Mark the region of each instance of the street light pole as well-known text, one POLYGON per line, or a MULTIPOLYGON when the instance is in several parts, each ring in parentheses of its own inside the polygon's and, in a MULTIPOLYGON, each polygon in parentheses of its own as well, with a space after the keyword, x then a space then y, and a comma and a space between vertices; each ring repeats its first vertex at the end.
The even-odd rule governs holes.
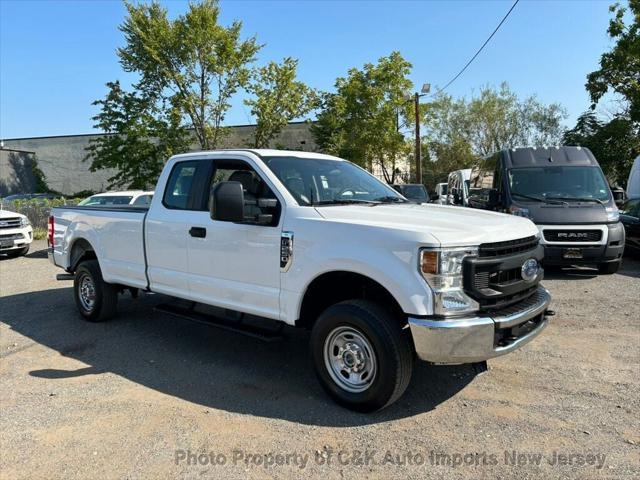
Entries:
POLYGON ((422 184, 422 176, 421 153, 420 123, 420 104, 419 100, 421 95, 417 91, 414 95, 415 109, 415 157, 416 165, 415 169, 416 183, 422 184))

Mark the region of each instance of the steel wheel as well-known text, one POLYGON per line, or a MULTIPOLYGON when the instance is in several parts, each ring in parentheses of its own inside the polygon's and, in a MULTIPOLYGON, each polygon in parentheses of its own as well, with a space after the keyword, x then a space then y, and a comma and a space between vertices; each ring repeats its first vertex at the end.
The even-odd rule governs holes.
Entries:
POLYGON ((92 278, 88 275, 83 273, 78 283, 78 297, 83 308, 88 312, 93 311, 96 301, 96 290, 94 282, 92 278))
POLYGON ((324 342, 324 361, 328 372, 335 383, 347 392, 359 393, 368 389, 374 381, 377 371, 377 362, 375 353, 371 344, 364 334, 350 326, 340 326, 331 331, 324 342))

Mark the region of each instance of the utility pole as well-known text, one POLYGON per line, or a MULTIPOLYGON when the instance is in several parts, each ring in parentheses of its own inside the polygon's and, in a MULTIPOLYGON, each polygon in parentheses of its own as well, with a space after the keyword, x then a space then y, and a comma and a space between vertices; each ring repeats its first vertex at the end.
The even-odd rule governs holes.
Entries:
POLYGON ((417 91, 414 95, 415 109, 415 160, 416 164, 415 169, 416 183, 422 184, 422 176, 421 153, 420 123, 420 95, 417 91))

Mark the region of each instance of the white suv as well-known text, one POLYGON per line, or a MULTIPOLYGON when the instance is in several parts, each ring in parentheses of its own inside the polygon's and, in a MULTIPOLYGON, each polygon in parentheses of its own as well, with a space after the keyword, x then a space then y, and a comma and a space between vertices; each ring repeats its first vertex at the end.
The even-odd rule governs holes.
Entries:
POLYGON ((12 256, 20 256, 28 253, 30 245, 33 239, 33 231, 29 220, 25 215, 5 210, 0 210, 0 253, 8 254, 12 256))

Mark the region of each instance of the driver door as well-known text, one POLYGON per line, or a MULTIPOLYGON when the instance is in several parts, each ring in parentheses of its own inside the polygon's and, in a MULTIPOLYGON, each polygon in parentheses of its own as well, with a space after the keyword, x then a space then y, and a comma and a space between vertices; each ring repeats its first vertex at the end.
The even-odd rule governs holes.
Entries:
POLYGON ((191 297, 197 301, 268 318, 279 319, 280 265, 280 215, 281 201, 274 195, 274 191, 247 161, 221 158, 212 160, 212 173, 205 192, 201 209, 192 219, 195 234, 188 238, 188 252, 189 286, 191 297), (237 181, 242 183, 245 196, 245 222, 239 223, 211 220, 208 206, 208 193, 213 185, 222 181, 237 181), (276 206, 260 207, 263 199, 276 200, 276 206), (272 216, 271 222, 265 222, 265 216, 272 216))

